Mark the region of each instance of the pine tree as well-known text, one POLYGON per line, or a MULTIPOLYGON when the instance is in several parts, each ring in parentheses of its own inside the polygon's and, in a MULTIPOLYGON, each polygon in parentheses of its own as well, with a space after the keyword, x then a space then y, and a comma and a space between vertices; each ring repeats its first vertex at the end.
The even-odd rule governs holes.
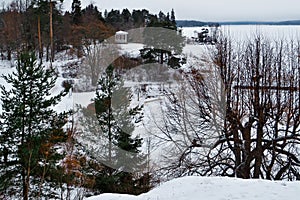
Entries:
POLYGON ((66 137, 63 127, 65 125, 68 113, 65 112, 58 114, 52 108, 60 102, 62 97, 66 95, 68 91, 63 91, 56 95, 51 95, 51 90, 55 85, 57 77, 53 69, 44 69, 44 67, 36 64, 36 58, 34 54, 22 53, 17 61, 16 71, 11 74, 2 77, 12 89, 7 90, 5 86, 1 85, 1 91, 2 111, 1 115, 0 150, 2 153, 0 161, 0 191, 8 195, 26 200, 28 199, 45 197, 54 199, 55 195, 49 188, 55 187, 54 181, 55 173, 58 169, 58 162, 62 159, 62 155, 58 153, 57 148, 60 148, 58 144, 65 141, 66 137))
POLYGON ((178 62, 175 66, 170 64, 169 64, 171 60, 174 56, 174 54, 178 54, 177 55, 181 54, 184 46, 184 39, 177 31, 168 29, 169 28, 156 27, 154 28, 150 27, 144 30, 145 48, 144 48, 140 50, 142 58, 145 59, 145 62, 157 62, 161 64, 165 63, 169 65, 174 68, 178 68, 182 65, 178 62))
POLYGON ((114 73, 114 68, 111 64, 106 70, 105 74, 100 79, 98 83, 98 90, 96 93, 95 105, 97 118, 103 132, 109 139, 109 156, 110 162, 115 162, 115 166, 119 166, 119 169, 113 169, 107 165, 105 170, 97 177, 96 181, 101 191, 104 192, 133 193, 138 193, 138 189, 135 185, 134 174, 129 172, 125 172, 121 170, 127 171, 129 166, 135 168, 137 164, 140 168, 142 164, 143 156, 138 154, 142 143, 142 139, 138 137, 132 138, 132 134, 134 127, 132 116, 138 114, 141 108, 137 106, 133 109, 129 109, 130 99, 130 93, 129 89, 123 87, 123 83, 119 80, 119 76, 114 73), (136 163, 128 163, 128 161, 133 161, 132 156, 135 155, 136 163), (118 149, 113 148, 111 145, 116 145, 118 149), (134 153, 136 154, 129 154, 134 153))
POLYGON ((104 14, 104 18, 106 19, 108 15, 108 13, 107 9, 105 9, 104 14))
POLYGON ((171 22, 173 26, 177 29, 175 17, 175 14, 174 9, 172 9, 171 14, 171 22))
POLYGON ((72 4, 72 8, 71 12, 72 16, 72 21, 74 24, 79 25, 81 21, 81 15, 82 17, 81 8, 81 1, 79 0, 73 0, 72 4))
POLYGON ((171 20, 169 14, 165 15, 161 10, 158 16, 149 16, 149 21, 147 27, 144 31, 144 37, 145 49, 140 50, 142 58, 147 62, 157 62, 161 64, 165 63, 174 68, 179 68, 184 61, 176 58, 173 54, 181 54, 184 46, 184 39, 181 34, 177 33, 177 28, 175 18, 174 10, 172 10, 171 15, 171 20))
MULTIPOLYGON (((139 170, 143 168, 144 160, 143 162, 144 156, 140 154, 139 148, 141 147, 142 139, 138 137, 132 137, 132 133, 134 129, 134 121, 138 121, 142 117, 140 114, 141 108, 139 105, 129 110, 130 98, 130 93, 129 89, 124 88, 119 76, 114 72, 114 68, 111 64, 106 70, 99 80, 98 84, 98 88, 96 92, 96 98, 94 99, 96 116, 98 124, 101 130, 94 134, 100 134, 107 139, 105 144, 102 143, 102 152, 105 151, 106 158, 105 156, 102 169, 97 172, 96 179, 95 189, 101 192, 135 193, 134 194, 141 192, 142 187, 135 184, 138 178, 134 176, 135 174, 127 171, 134 170, 139 170)), ((97 143, 103 142, 102 140, 97 143)))
MULTIPOLYGON (((129 151, 135 153, 139 153, 138 149, 141 144, 141 139, 131 139, 131 134, 134 129, 134 125, 132 122, 132 115, 138 113, 139 107, 136 107, 132 109, 129 109, 130 99, 130 92, 128 88, 124 88, 123 84, 118 75, 114 73, 114 68, 111 64, 106 70, 104 74, 99 80, 98 85, 98 89, 96 92, 95 105, 96 111, 96 115, 103 133, 109 138, 110 142, 126 151, 129 151)), ((112 158, 108 158, 111 160, 112 158)))

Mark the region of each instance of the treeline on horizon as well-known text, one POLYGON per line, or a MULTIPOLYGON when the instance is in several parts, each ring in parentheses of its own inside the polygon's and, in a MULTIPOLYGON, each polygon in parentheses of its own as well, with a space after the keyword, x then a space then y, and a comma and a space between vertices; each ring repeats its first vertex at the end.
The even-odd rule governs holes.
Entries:
MULTIPOLYGON (((126 8, 122 10, 115 10, 100 12, 97 6, 91 4, 82 9, 80 0, 73 0, 71 11, 63 12, 59 2, 53 8, 52 14, 53 18, 53 38, 54 52, 60 51, 70 46, 74 49, 78 56, 82 56, 82 45, 87 45, 92 42, 101 41, 113 35, 117 30, 128 30, 133 28, 148 27, 163 27, 176 30, 175 11, 172 9, 170 13, 164 13, 161 11, 157 14, 153 14, 145 9, 130 11, 126 8)), ((49 31, 50 21, 49 16, 50 8, 48 0, 32 1, 24 1, 14 0, 0 11, 0 49, 1 59, 5 59, 12 60, 12 52, 19 52, 24 50, 31 51, 40 51, 39 56, 42 57, 46 56, 46 60, 50 59, 50 54, 51 42, 49 38, 50 30, 49 31)))
POLYGON ((220 22, 208 22, 193 20, 176 20, 177 26, 180 27, 191 27, 206 26, 210 26, 229 25, 300 25, 300 20, 281 21, 277 22, 267 21, 238 21, 220 22))

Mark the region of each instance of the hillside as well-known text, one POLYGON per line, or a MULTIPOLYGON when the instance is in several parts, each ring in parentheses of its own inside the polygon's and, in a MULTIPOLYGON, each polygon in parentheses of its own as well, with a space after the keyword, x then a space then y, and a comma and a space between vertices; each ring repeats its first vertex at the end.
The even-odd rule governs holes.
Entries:
MULTIPOLYGON (((131 69, 124 76, 124 86, 133 89, 132 103, 139 103, 144 106, 144 117, 142 123, 137 123, 132 135, 139 135, 146 141, 141 148, 142 153, 150 152, 149 161, 153 171, 155 181, 160 175, 158 182, 162 183, 166 178, 196 174, 200 171, 212 170, 212 173, 208 172, 204 175, 214 174, 213 170, 202 166, 197 166, 190 171, 189 165, 177 166, 173 169, 171 164, 176 163, 179 155, 194 159, 201 159, 205 162, 211 163, 207 158, 211 152, 218 152, 216 148, 203 157, 199 152, 205 152, 210 142, 216 142, 209 138, 216 138, 223 143, 223 136, 205 134, 210 133, 206 127, 197 124, 203 115, 194 111, 190 116, 175 113, 177 118, 190 123, 184 126, 173 124, 174 130, 181 134, 174 136, 179 141, 186 141, 176 153, 173 142, 160 142, 166 139, 164 126, 163 121, 172 115, 162 115, 170 113, 169 102, 162 94, 170 95, 166 91, 175 92, 178 85, 169 80, 169 75, 180 83, 181 79, 177 79, 175 71, 167 68, 150 67, 147 63, 135 66, 135 70, 131 69), (167 166, 166 161, 170 168, 169 175, 161 175, 154 170, 167 166), (201 136, 200 144, 195 140, 190 140, 194 135, 201 136), (186 147, 193 150, 185 154, 186 147), (191 153, 197 153, 194 158, 191 153)), ((299 182, 274 182, 258 180, 247 180, 228 178, 215 178, 188 177, 176 179, 163 184, 150 191, 139 196, 105 194, 89 198, 86 200, 108 200, 121 199, 162 200, 177 199, 181 200, 206 199, 210 200, 221 199, 279 199, 295 199, 299 189, 299 182)), ((55 56, 56 60, 51 64, 59 71, 59 77, 56 86, 52 92, 57 94, 62 88, 62 82, 70 79, 83 88, 86 83, 81 81, 81 77, 72 77, 74 73, 82 75, 81 71, 76 72, 77 69, 83 69, 86 64, 68 51, 62 51, 55 56), (65 75, 69 73, 69 77, 65 75)), ((185 75, 191 75, 198 71, 204 74, 208 72, 209 66, 214 67, 214 65, 209 65, 211 56, 210 52, 214 46, 194 44, 186 44, 183 50, 188 62, 181 67, 182 72, 193 72, 185 75)), ((74 108, 77 103, 87 107, 95 94, 88 87, 87 90, 75 90, 64 98, 56 108, 57 112, 74 108)), ((131 61, 136 61, 143 44, 137 43, 130 43, 119 45, 118 50, 122 55, 130 56, 131 61)), ((298 146, 291 152, 296 154, 292 158, 296 160, 295 166, 286 165, 292 170, 282 174, 282 179, 299 180, 298 160, 299 152, 298 146)), ((83 137, 79 139, 84 148, 88 151, 102 144, 97 140, 92 141, 87 136, 89 132, 85 131, 83 137)), ((8 74, 14 71, 14 61, 0 60, 0 74, 8 74)), ((192 99, 184 98, 181 103, 194 101, 189 85, 178 91, 178 97, 192 97, 192 99)), ((216 89, 212 84, 219 85, 220 78, 217 74, 207 76, 205 86, 209 89, 216 89)), ((261 29, 269 36, 280 31, 274 26, 268 26, 267 30, 261 29)), ((196 27, 182 29, 183 35, 188 37, 195 33, 196 27)), ((237 171, 233 163, 231 168, 223 173, 229 176, 234 176, 237 171)), ((202 84, 199 80, 199 76, 190 76, 190 83, 202 84)), ((248 33, 252 31, 249 26, 233 26, 242 30, 248 33)), ((295 71, 294 83, 299 83, 299 71, 295 71)), ((287 28, 280 26, 282 34, 291 33, 287 28)), ((246 36, 241 30, 233 30, 237 35, 246 36)), ((5 88, 9 87, 1 77, 0 82, 5 88)), ((82 188, 74 186, 74 194, 82 188)), ((190 111, 194 107, 183 107, 186 111, 190 111)), ((100 157, 102 153, 97 152, 93 154, 100 157)), ((272 130, 268 123, 265 128, 272 130)), ((98 194, 93 192, 85 194, 92 195, 98 194)), ((281 179, 276 177, 272 175, 271 179, 281 179)), ((45 67, 50 65, 44 60, 45 67)), ((225 159, 231 159, 227 153, 225 159)), ((273 168, 278 169, 280 163, 273 168)), ((240 71, 245 68, 235 68, 240 71)), ((210 96, 213 102, 215 96, 210 96)), ((211 109, 203 107, 204 111, 211 109)), ((189 164, 189 160, 185 160, 186 164, 189 164)), ((273 63, 278 64, 276 59, 273 63)), ((281 159, 286 157, 280 155, 281 159)), ((219 154, 218 158, 224 155, 219 154)), ((233 67, 242 67, 233 65, 233 67)), ((297 142, 299 137, 297 133, 297 142)), ((66 194, 62 191, 62 195, 66 194)))

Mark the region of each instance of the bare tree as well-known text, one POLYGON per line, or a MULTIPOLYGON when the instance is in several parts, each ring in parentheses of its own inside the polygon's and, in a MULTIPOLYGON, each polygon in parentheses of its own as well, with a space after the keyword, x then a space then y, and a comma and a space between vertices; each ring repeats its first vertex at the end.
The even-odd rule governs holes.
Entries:
POLYGON ((100 43, 102 44, 86 45, 85 47, 85 51, 86 57, 84 63, 80 69, 81 74, 87 78, 89 80, 91 80, 91 85, 96 87, 100 74, 104 72, 107 67, 117 58, 119 57, 119 53, 118 48, 115 44, 111 43, 100 43))
POLYGON ((217 82, 207 80, 200 70, 193 70, 185 75, 188 85, 178 94, 172 93, 168 95, 168 105, 164 114, 164 126, 159 129, 164 133, 161 139, 172 143, 174 148, 180 148, 173 157, 172 165, 166 168, 173 172, 177 171, 176 177, 188 174, 234 176, 245 178, 284 179, 293 180, 300 179, 299 169, 300 165, 299 149, 300 139, 299 129, 300 119, 300 83, 299 79, 300 75, 299 43, 292 41, 268 41, 261 36, 257 36, 253 40, 243 44, 234 44, 226 38, 221 38, 216 47, 213 58, 215 71, 219 72, 220 82, 217 90, 213 87, 217 82), (212 95, 214 91, 220 91, 218 95, 212 95), (211 125, 218 128, 214 130, 211 125))

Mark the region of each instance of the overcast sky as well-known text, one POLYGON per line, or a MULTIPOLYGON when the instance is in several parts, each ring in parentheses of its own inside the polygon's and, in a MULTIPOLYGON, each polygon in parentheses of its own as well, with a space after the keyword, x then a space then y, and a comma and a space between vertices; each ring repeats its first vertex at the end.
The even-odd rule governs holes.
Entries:
MULTIPOLYGON (((129 10, 146 8, 152 13, 157 13, 161 10, 166 13, 171 11, 172 8, 174 8, 177 19, 190 19, 206 21, 225 21, 248 20, 271 21, 291 20, 300 19, 300 0, 81 0, 83 8, 92 2, 97 5, 102 13, 106 8, 109 12, 112 8, 117 9, 129 8, 129 10)), ((72 0, 64 0, 64 8, 70 11, 72 0)), ((0 0, 0 1, 12 1, 10 0, 0 0)))
MULTIPOLYGON (((177 19, 191 19, 207 21, 220 21, 253 20, 266 21, 273 20, 271 21, 291 20, 300 19, 300 0, 82 0, 82 8, 93 1, 103 12, 105 8, 109 10, 113 8, 116 9, 129 8, 130 10, 135 9, 146 8, 152 13, 157 13, 161 10, 168 13, 173 8, 174 8, 177 19)), ((65 7, 70 7, 72 0, 65 0, 65 7)))

